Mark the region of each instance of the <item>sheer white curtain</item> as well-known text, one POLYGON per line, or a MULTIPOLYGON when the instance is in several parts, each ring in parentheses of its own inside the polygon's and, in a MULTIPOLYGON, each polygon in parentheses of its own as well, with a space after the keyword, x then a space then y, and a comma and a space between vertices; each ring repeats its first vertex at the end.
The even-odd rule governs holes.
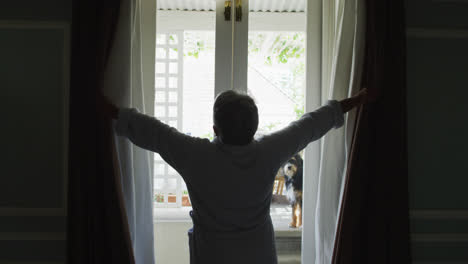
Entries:
MULTIPOLYGON (((309 177, 313 177, 310 184, 305 184, 304 194, 309 193, 310 199, 305 199, 305 203, 312 203, 304 207, 309 212, 304 212, 303 255, 303 262, 320 264, 331 263, 333 252, 336 230, 346 168, 348 148, 352 134, 354 122, 354 112, 350 112, 343 127, 339 129, 330 131, 312 151, 319 152, 320 161, 317 167, 310 171, 309 177)), ((322 38, 321 45, 321 57, 320 92, 313 93, 320 98, 318 104, 323 105, 329 99, 343 99, 352 95, 359 89, 364 51, 365 9, 364 0, 320 0, 321 9, 321 34, 322 38)), ((308 26, 307 34, 317 34, 317 28, 308 26)), ((307 49, 313 49, 312 43, 308 43, 307 49)), ((308 83, 308 89, 314 89, 308 83)))
MULTIPOLYGON (((151 82, 145 85, 143 80, 152 80, 150 76, 142 76, 146 73, 154 78, 154 72, 143 70, 142 46, 144 45, 141 33, 142 27, 142 0, 122 0, 117 28, 114 41, 105 75, 104 92, 117 106, 137 108, 142 112, 147 112, 152 106, 145 106, 145 101, 151 105, 151 101, 146 100, 145 94, 151 93, 152 89, 151 82)), ((115 137, 120 167, 120 172, 125 205, 135 258, 135 264, 149 264, 154 263, 154 243, 152 189, 152 158, 150 153, 131 144, 126 138, 115 137)), ((157 13, 153 4, 154 10, 153 17, 157 13)), ((153 34, 153 42, 157 38, 153 34)))

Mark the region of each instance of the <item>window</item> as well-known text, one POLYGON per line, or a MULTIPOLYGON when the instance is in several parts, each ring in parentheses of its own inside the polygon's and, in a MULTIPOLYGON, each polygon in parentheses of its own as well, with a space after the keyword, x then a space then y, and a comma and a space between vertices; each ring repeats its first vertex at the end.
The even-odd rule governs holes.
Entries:
MULTIPOLYGON (((183 11, 165 11, 159 10, 157 16, 157 29, 155 79, 155 116, 170 125, 182 132, 192 136, 212 138, 212 107, 214 100, 214 82, 215 34, 214 30, 215 20, 214 11, 199 12, 183 11)), ((191 207, 186 186, 180 175, 163 161, 156 153, 154 163, 154 200, 156 208, 181 207, 191 207)))
MULTIPOLYGON (((291 1, 282 6, 275 6, 273 1, 250 0, 249 12, 242 22, 236 22, 236 31, 232 32, 232 25, 224 21, 222 14, 224 1, 158 1, 155 82, 155 116, 182 132, 194 136, 212 139, 212 107, 215 95, 227 89, 242 89, 254 97, 259 108, 260 122, 257 135, 269 133, 282 128, 303 114, 305 103, 305 48, 306 44, 305 21, 305 0, 291 1)), ((162 221, 183 219, 190 221, 188 214, 191 206, 186 187, 181 177, 156 154, 154 162, 154 201, 157 215, 162 221)), ((283 250, 294 262, 301 258, 301 229, 292 229, 288 227, 291 221, 292 209, 285 195, 280 176, 274 185, 271 215, 277 236, 277 245, 279 252, 283 250)))
MULTIPOLYGON (((199 137, 213 138, 212 125, 212 107, 215 95, 227 89, 242 89, 253 96, 259 108, 260 122, 257 135, 269 133, 282 128, 304 113, 306 24, 305 0, 283 1, 279 5, 277 1, 261 0, 243 0, 244 19, 235 22, 234 33, 232 23, 224 21, 224 0, 209 1, 191 0, 172 1, 158 0, 155 81, 155 116, 184 133, 199 137)), ((154 199, 156 216, 161 216, 162 221, 183 218, 189 221, 188 212, 191 208, 186 187, 180 176, 157 155, 155 155, 154 166, 154 199)), ((300 261, 301 234, 300 229, 290 229, 288 225, 291 221, 292 209, 282 191, 281 181, 277 181, 273 191, 274 196, 271 210, 271 214, 277 235, 277 246, 279 251, 286 250, 292 261, 300 261), (288 233, 283 241, 278 240, 285 232, 288 233)), ((160 242, 166 242, 165 237, 157 236, 160 242)), ((185 247, 185 232, 183 242, 185 247)), ((159 256, 163 258, 163 251, 159 256)))
MULTIPOLYGON (((162 31, 157 33, 156 49, 155 86, 155 116, 159 119, 182 132, 193 136, 213 138, 211 115, 211 110, 214 99, 214 31, 200 31, 180 30, 162 31)), ((155 154, 154 167, 154 201, 156 207, 191 207, 186 186, 181 177, 177 172, 164 162, 159 155, 155 154)))
MULTIPOLYGON (((183 107, 181 103, 183 100, 183 83, 182 79, 183 65, 183 31, 176 32, 158 33, 156 40, 155 91, 155 116, 159 119, 167 124, 180 130, 182 127, 182 122, 181 115, 183 107)), ((181 178, 173 168, 166 164, 158 154, 154 155, 154 199, 156 207, 180 207, 189 205, 188 197, 184 183, 181 178)))
MULTIPOLYGON (((224 17, 217 16, 215 10, 220 11, 220 1, 202 2, 195 1, 199 5, 187 6, 188 2, 171 3, 164 1, 158 2, 155 80, 155 114, 159 119, 189 135, 212 139, 212 107, 215 95, 223 90, 235 88, 243 89, 254 97, 259 108, 260 122, 257 135, 269 133, 282 128, 302 115, 304 111, 305 69, 305 16, 304 11, 305 1, 299 1, 293 6, 286 8, 277 7, 266 1, 251 1, 250 12, 243 22, 237 22, 234 39, 231 24, 224 21, 224 17)), ((154 166, 154 197, 155 207, 191 208, 185 184, 180 176, 157 155, 155 155, 154 166)), ((275 181, 274 202, 272 206, 272 217, 276 227, 287 230, 292 213, 284 194, 280 181, 275 181)))

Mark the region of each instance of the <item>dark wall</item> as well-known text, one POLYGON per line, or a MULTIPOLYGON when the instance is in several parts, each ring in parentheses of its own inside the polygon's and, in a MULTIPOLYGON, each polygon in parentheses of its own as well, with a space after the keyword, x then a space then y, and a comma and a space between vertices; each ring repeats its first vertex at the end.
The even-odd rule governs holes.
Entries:
POLYGON ((68 89, 71 11, 71 0, 17 0, 0 2, 0 94, 1 98, 0 111, 2 115, 0 145, 0 165, 2 169, 0 179, 0 263, 65 263, 65 243, 67 158, 68 89))
POLYGON ((440 0, 407 0, 407 80, 409 179, 410 206, 413 257, 413 261, 437 261, 433 263, 449 263, 453 261, 468 262, 468 194, 468 163, 467 159, 468 142, 466 138, 468 134, 467 110, 468 84, 468 2, 461 0, 444 1, 440 0))

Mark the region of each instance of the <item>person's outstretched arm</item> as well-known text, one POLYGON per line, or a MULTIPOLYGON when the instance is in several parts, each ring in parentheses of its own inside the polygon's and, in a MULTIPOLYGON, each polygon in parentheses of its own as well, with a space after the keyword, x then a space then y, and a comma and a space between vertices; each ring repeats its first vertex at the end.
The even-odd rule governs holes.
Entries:
POLYGON ((190 162, 190 154, 196 147, 197 143, 201 143, 201 139, 195 138, 184 134, 165 124, 156 118, 139 113, 136 109, 124 108, 120 109, 103 97, 99 99, 98 105, 100 113, 103 115, 116 120, 115 128, 117 135, 128 138, 131 142, 140 147, 160 154, 162 158, 177 170, 182 168, 190 162))
POLYGON ((282 163, 298 152, 303 149, 311 142, 320 138, 333 128, 338 128, 342 126, 344 122, 344 114, 354 108, 366 102, 367 98, 367 89, 364 89, 354 96, 340 101, 331 100, 325 105, 312 112, 306 113, 298 120, 293 122, 285 128, 264 137, 260 141, 265 149, 265 154, 271 156, 271 161, 275 163, 282 163))

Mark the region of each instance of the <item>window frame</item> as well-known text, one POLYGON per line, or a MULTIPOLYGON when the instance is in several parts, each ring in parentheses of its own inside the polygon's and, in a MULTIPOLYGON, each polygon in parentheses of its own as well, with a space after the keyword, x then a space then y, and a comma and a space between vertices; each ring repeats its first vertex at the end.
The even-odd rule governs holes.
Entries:
MULTIPOLYGON (((155 64, 158 63, 164 64, 165 68, 162 73, 158 73, 155 67, 155 80, 154 93, 160 92, 165 94, 165 99, 158 103, 156 95, 154 104, 155 108, 155 116, 162 121, 174 127, 180 131, 182 127, 182 118, 181 114, 183 110, 183 35, 183 31, 179 30, 175 31, 161 31, 157 33, 155 49, 164 49, 165 53, 165 58, 158 58, 156 51, 155 64), (170 50, 177 47, 177 58, 174 59, 170 58, 170 50), (177 73, 171 73, 170 69, 171 63, 177 63, 177 73), (169 79, 177 77, 177 87, 171 87, 169 79), (177 93, 177 102, 170 102, 170 93, 177 93), (177 112, 176 116, 171 116, 170 112, 170 108, 176 106, 177 112), (163 87, 158 87, 157 78, 164 78, 164 83, 163 87), (163 107, 164 118, 156 112, 157 107, 163 107), (158 43, 158 35, 164 35, 165 43, 158 43), (176 36, 177 42, 174 44, 169 41, 171 36, 176 36), (171 124, 171 121, 176 121, 176 124, 171 124)), ((164 173, 159 175, 156 169, 153 172, 153 182, 158 178, 166 181, 175 180, 176 184, 175 189, 156 189, 156 185, 153 183, 153 199, 154 207, 159 208, 178 208, 182 207, 183 192, 182 187, 182 177, 176 173, 174 174, 169 174, 170 169, 169 165, 161 159, 156 152, 153 159, 155 169, 159 164, 164 167, 164 173), (163 202, 161 203, 154 201, 156 192, 163 194, 163 202), (168 197, 175 193, 176 203, 170 203, 168 197)))
MULTIPOLYGON (((323 35, 327 33, 327 25, 323 24, 323 8, 329 1, 317 0, 306 0, 306 9, 301 18, 295 17, 288 17, 288 13, 268 13, 276 18, 273 23, 268 23, 264 13, 249 13, 249 19, 253 25, 264 25, 266 30, 270 29, 281 30, 292 30, 287 26, 291 25, 295 28, 305 27, 306 37, 306 77, 305 112, 311 111, 320 106, 322 95, 321 91, 322 79, 322 56, 324 56, 323 49, 323 35), (288 21, 288 24, 283 24, 284 21, 288 21), (261 22, 253 22, 257 20, 261 22)), ((305 218, 313 219, 316 198, 312 193, 317 190, 317 180, 313 176, 318 174, 319 170, 320 154, 320 140, 308 145, 305 151, 304 182, 304 188, 311 191, 304 193, 303 216, 305 218)), ((196 17, 189 20, 177 19, 183 23, 188 22, 181 27, 194 30, 202 26, 215 27, 208 19, 208 25, 204 24, 207 20, 202 17, 211 16, 210 12, 202 12, 198 11, 196 17)), ((304 222, 304 227, 301 232, 302 234, 302 248, 315 248, 315 239, 314 222, 304 222)), ((158 14, 156 26, 159 28, 168 23, 164 19, 164 13, 173 18, 177 15, 178 11, 164 11, 158 10, 158 14)), ((302 250, 302 263, 309 262, 315 258, 315 254, 314 250, 302 250)), ((152 36, 156 32, 154 27, 143 25, 143 36, 152 36)), ((176 219, 172 218, 167 221, 191 221, 187 214, 184 214, 185 217, 176 219)), ((145 97, 146 106, 149 107, 154 99, 150 94, 148 101, 145 97)), ((155 49, 153 45, 153 51, 143 48, 145 54, 152 55, 155 49)), ((146 68, 149 69, 154 73, 154 66, 147 63, 146 68)), ((162 221, 155 213, 155 222, 162 221)), ((143 9, 143 15, 147 11, 152 9, 143 9)), ((217 0, 217 7, 219 8, 219 2, 225 1, 217 0)), ((151 106, 146 113, 151 113, 151 106)), ((171 27, 182 26, 172 24, 171 27)), ((154 14, 147 14, 147 16, 154 16, 154 14)), ((151 77, 151 73, 145 75, 151 77)), ((150 79, 146 84, 151 83, 150 79)))
MULTIPOLYGON (((215 95, 225 90, 235 88, 247 93, 247 83, 248 35, 250 30, 257 31, 305 31, 305 23, 306 17, 305 13, 280 13, 244 12, 244 16, 242 22, 224 21, 224 16, 221 11, 221 16, 217 15, 215 11, 170 11, 158 10, 156 30, 157 34, 178 34, 178 46, 179 58, 183 58, 183 41, 184 31, 215 31, 215 42, 217 43, 215 51, 215 95), (242 23, 242 30, 235 31, 236 36, 234 45, 232 45, 232 24, 237 22, 236 26, 242 23), (238 74, 243 75, 242 80, 238 82, 234 82, 235 78, 231 74, 238 74), (238 57, 243 56, 243 59, 234 60, 231 56, 238 57), (248 26, 249 18, 252 24, 248 26), (283 22, 288 20, 288 24, 283 22)), ((156 208, 183 208, 181 205, 182 196, 181 183, 182 179, 178 175, 177 180, 177 186, 175 190, 161 190, 164 195, 164 204, 154 202, 156 208), (168 203, 168 193, 174 191, 176 194, 176 204, 168 203)), ((178 88, 179 86, 178 113, 182 113, 183 75, 183 63, 179 60, 178 88)), ((178 213, 172 213, 174 217, 170 215, 171 209, 161 215, 156 213, 157 219, 179 219, 178 213)), ((155 78, 168 74, 168 65, 166 65, 165 73, 155 73, 155 78)), ((177 129, 181 130, 183 116, 177 119, 177 129)), ((177 178, 171 176, 167 175, 167 165, 165 165, 165 176, 159 178, 170 179, 177 178)), ((159 59, 155 57, 155 63, 167 61, 164 59, 159 59)), ((166 56, 169 56, 169 46, 167 43, 166 52, 166 56)), ((155 166, 165 162, 154 161, 155 166)), ((165 103, 157 103, 155 100, 155 107, 165 103)), ((156 43, 156 48, 161 48, 162 45, 156 43)), ((154 87, 155 92, 162 89, 154 87)), ((243 9, 248 10, 248 6, 244 5, 243 9)), ((168 113, 168 109, 166 105, 166 116, 168 113)), ((222 11, 224 11, 224 2, 222 6, 222 11)), ((181 217, 184 219, 190 219, 187 217, 181 217)), ((166 94, 166 104, 168 99, 166 94)), ((166 121, 164 117, 161 121, 166 121)), ((153 173, 153 178, 157 177, 153 173)))
MULTIPOLYGON (((264 13, 260 12, 248 13, 248 16, 251 23, 250 30, 303 31, 306 33, 306 75, 305 112, 311 111, 319 107, 321 103, 322 67, 322 31, 326 31, 322 24, 322 0, 308 0, 306 12, 300 13, 264 13), (283 22, 288 20, 288 24, 283 22)), ((158 10, 157 23, 157 33, 164 28, 167 30, 215 30, 216 25, 212 23, 216 17, 216 13, 211 11, 168 11, 158 10), (176 19, 177 23, 173 23, 172 19, 176 19)), ((320 140, 308 145, 305 151, 304 159, 305 163, 304 170, 304 188, 316 191, 316 181, 313 176, 318 174, 320 151, 320 140)), ((191 222, 189 215, 184 213, 182 215, 175 213, 167 212, 158 208, 154 218, 154 222, 191 222)), ((314 208, 316 198, 311 194, 306 192, 303 197, 304 201, 303 206, 303 217, 313 218, 314 208)), ((294 232, 301 232, 304 239, 302 241, 302 247, 307 248, 311 247, 310 243, 314 244, 314 232, 313 227, 308 229, 306 221, 304 223, 305 228, 300 231, 294 232)), ((303 252, 303 259, 310 259, 309 253, 314 254, 311 252, 303 252)), ((221 84, 216 83, 217 76, 215 76, 215 93, 220 92, 216 87, 221 84)), ((220 50, 221 46, 216 37, 216 50, 220 50)), ((223 49, 228 49, 233 47, 229 45, 223 49)), ((248 30, 245 35, 248 36, 248 30)))

